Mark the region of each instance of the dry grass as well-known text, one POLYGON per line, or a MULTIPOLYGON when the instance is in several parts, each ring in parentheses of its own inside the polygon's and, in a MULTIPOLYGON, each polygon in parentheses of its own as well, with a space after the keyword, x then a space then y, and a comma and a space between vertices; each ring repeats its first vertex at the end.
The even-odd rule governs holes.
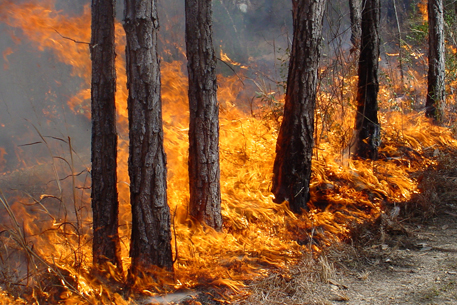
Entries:
POLYGON ((344 286, 338 284, 336 271, 332 263, 324 255, 314 258, 309 255, 305 255, 298 265, 292 266, 287 271, 281 270, 273 272, 268 276, 249 285, 251 294, 245 300, 235 303, 240 305, 257 304, 285 304, 289 305, 308 304, 330 304, 330 300, 336 300, 344 297, 344 286))
POLYGON ((253 304, 329 304, 333 301, 348 301, 345 286, 338 281, 345 274, 351 274, 361 281, 370 281, 373 265, 380 261, 383 255, 401 246, 412 246, 407 243, 414 235, 410 227, 428 220, 449 205, 457 205, 457 170, 454 166, 457 162, 457 151, 445 146, 430 151, 425 157, 432 158, 436 161, 423 170, 412 173, 419 182, 420 193, 414 195, 411 200, 400 205, 392 203, 385 203, 385 212, 373 221, 352 225, 351 234, 344 243, 335 243, 325 249, 315 258, 305 255, 299 265, 293 266, 286 272, 282 271, 276 272, 265 278, 250 284, 251 295, 245 300, 236 304, 242 305, 253 304))
POLYGON ((8 292, 18 296, 24 292, 23 290, 30 291, 32 298, 39 302, 47 302, 51 300, 59 301, 60 295, 68 291, 84 300, 89 301, 78 289, 75 281, 68 271, 61 268, 54 262, 52 264, 38 254, 35 250, 32 243, 28 241, 25 233, 6 198, 1 193, 0 202, 7 212, 12 223, 11 227, 3 230, 0 239, 3 245, 0 251, 0 256, 2 264, 2 277, 0 277, 0 283, 2 283, 8 288, 8 292), (16 266, 12 268, 11 267, 15 262, 16 266))

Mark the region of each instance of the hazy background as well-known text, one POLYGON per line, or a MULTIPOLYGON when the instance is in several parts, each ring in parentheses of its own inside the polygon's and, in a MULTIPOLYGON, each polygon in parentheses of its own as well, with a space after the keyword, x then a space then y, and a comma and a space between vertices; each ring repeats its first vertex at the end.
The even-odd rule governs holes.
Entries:
MULTIPOLYGON (((72 76, 72 68, 60 62, 51 50, 40 51, 23 36, 21 29, 9 27, 0 20, 0 51, 3 55, 0 70, 0 144, 4 151, 0 151, 0 172, 12 171, 22 167, 33 166, 37 159, 41 162, 50 162, 49 153, 44 145, 23 145, 41 141, 40 137, 34 126, 44 136, 56 137, 62 139, 72 138, 75 152, 79 153, 84 163, 88 164, 90 143, 90 120, 82 113, 76 114, 66 105, 69 99, 87 86, 76 76, 72 76)), ((230 70, 225 64, 218 63, 218 72, 226 76, 235 73, 241 73, 248 78, 245 82, 247 92, 240 103, 249 103, 248 99, 253 97, 257 88, 253 80, 275 87, 278 82, 286 80, 288 53, 292 38, 291 0, 253 0, 247 1, 213 0, 213 16, 214 44, 219 55, 221 49, 233 60, 250 68, 244 70, 234 64, 230 70)), ((159 1, 160 41, 159 51, 163 61, 168 62, 177 60, 182 61, 185 70, 184 17, 184 0, 159 1)), ((324 23, 322 65, 328 65, 338 52, 351 48, 349 40, 350 30, 347 0, 329 1, 324 23)), ((84 13, 84 5, 91 5, 89 0, 55 0, 55 11, 67 16, 78 16, 84 13)), ((382 23, 389 26, 383 28, 386 35, 390 34, 394 19, 391 0, 384 0, 383 5, 382 23)), ((65 154, 65 144, 53 139, 47 138, 56 148, 55 154, 65 154)), ((412 1, 406 0, 397 4, 401 13, 407 9, 412 1)), ((123 1, 117 1, 117 18, 122 21, 123 1)), ((23 0, 15 0, 15 3, 28 3, 23 0)), ((54 39, 64 39, 56 33, 54 39)), ((389 49, 388 44, 384 43, 384 48, 389 49)), ((0 5, 6 1, 0 1, 0 5)))

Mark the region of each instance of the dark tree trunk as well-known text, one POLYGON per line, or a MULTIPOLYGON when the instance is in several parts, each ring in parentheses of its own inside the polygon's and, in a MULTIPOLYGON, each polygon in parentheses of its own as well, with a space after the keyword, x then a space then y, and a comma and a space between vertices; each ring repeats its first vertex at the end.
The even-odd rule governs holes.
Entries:
POLYGON ((361 48, 359 61, 358 76, 359 74, 357 97, 357 110, 354 134, 350 147, 354 157, 369 158, 376 160, 380 143, 380 128, 377 115, 378 106, 377 97, 379 89, 378 76, 378 61, 380 53, 379 48, 380 44, 379 31, 380 4, 379 0, 364 0, 362 6, 362 29, 361 48))
POLYGON ((445 68, 444 27, 444 13, 443 0, 428 0, 428 7, 429 33, 429 61, 428 84, 428 92, 426 102, 426 116, 434 119, 438 123, 442 121, 443 115, 443 111, 442 109, 445 97, 445 86, 444 82, 445 68))
POLYGON ((361 0, 349 0, 349 8, 351 24, 351 41, 353 45, 353 47, 350 51, 355 51, 360 49, 361 33, 361 0))
POLYGON ((288 201, 292 210, 296 213, 301 213, 303 209, 307 209, 307 202, 309 198, 309 185, 311 174, 311 163, 313 147, 314 119, 318 66, 320 55, 320 47, 324 11, 326 6, 326 0, 294 0, 293 5, 293 24, 294 28, 292 49, 290 59, 283 121, 281 125, 277 141, 272 191, 275 196, 275 202, 280 203, 284 201, 288 201))
POLYGON ((156 5, 156 0, 126 0, 124 24, 127 42, 126 53, 126 59, 129 95, 128 100, 129 132, 130 143, 129 154, 130 197, 132 208, 132 233, 130 255, 132 259, 130 275, 139 275, 151 271, 154 266, 164 268, 171 271, 173 267, 171 244, 170 211, 167 201, 166 160, 163 145, 162 107, 160 85, 160 68, 157 50, 157 34, 159 27, 156 5))
POLYGON ((116 86, 115 55, 114 14, 115 0, 92 0, 92 33, 91 46, 92 72, 91 97, 92 125, 92 168, 91 172, 92 182, 91 194, 92 200, 94 239, 93 237, 93 262, 95 266, 100 266, 107 262, 114 264, 122 271, 122 264, 120 254, 120 244, 118 232, 118 204, 117 181, 117 142, 115 96, 116 86))
POLYGON ((219 154, 219 109, 216 94, 217 90, 215 69, 216 61, 212 40, 212 0, 186 0, 185 4, 186 20, 186 46, 188 63, 189 89, 188 93, 190 113, 189 140, 189 169, 190 199, 189 210, 191 217, 200 222, 205 223, 217 230, 222 229, 219 154))

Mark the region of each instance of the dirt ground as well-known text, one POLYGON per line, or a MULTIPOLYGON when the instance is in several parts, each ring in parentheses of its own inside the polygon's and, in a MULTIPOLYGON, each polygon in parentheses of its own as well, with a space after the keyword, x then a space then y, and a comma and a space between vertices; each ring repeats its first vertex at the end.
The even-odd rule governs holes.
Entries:
POLYGON ((372 258, 368 257, 364 263, 352 268, 348 260, 336 263, 335 283, 329 284, 332 295, 325 303, 330 304, 339 304, 343 303, 356 305, 361 304, 457 304, 457 206, 449 204, 440 208, 436 216, 425 222, 413 222, 402 225, 406 233, 395 236, 387 243, 383 244, 373 243, 372 258))
POLYGON ((299 305, 311 304, 326 305, 346 304, 350 305, 391 304, 457 304, 457 168, 457 151, 449 150, 438 159, 437 165, 416 173, 422 191, 408 203, 396 207, 393 203, 386 209, 384 214, 374 223, 353 228, 351 242, 332 245, 317 258, 304 259, 302 263, 291 268, 288 274, 279 272, 248 286, 251 292, 247 298, 236 303, 238 305, 264 304, 299 305))
MULTIPOLYGON (((218 305, 222 304, 245 305, 305 305, 309 304, 326 305, 346 304, 350 305, 405 304, 457 304, 457 168, 457 151, 449 154, 435 167, 417 174, 421 179, 423 193, 401 207, 402 211, 396 211, 393 203, 375 223, 362 225, 353 229, 352 243, 342 243, 333 245, 318 256, 304 257, 301 263, 290 267, 290 270, 274 270, 265 278, 246 283, 246 289, 239 292, 227 290, 211 289, 177 292, 164 297, 146 298, 135 304, 143 304, 218 305), (229 296, 234 298, 227 302, 229 296)), ((24 181, 20 174, 16 173, 11 179, 0 183, 16 183, 14 179, 24 181)))
POLYGON ((370 229, 363 231, 368 242, 362 246, 343 244, 333 246, 318 259, 310 259, 299 266, 292 268, 289 275, 275 274, 249 286, 253 293, 244 300, 236 303, 241 305, 260 304, 302 305, 307 304, 331 305, 342 304, 355 305, 386 304, 457 304, 457 205, 447 204, 440 207, 434 216, 426 221, 419 218, 411 220, 387 220, 380 225, 373 226, 373 230, 385 230, 384 234, 373 234, 370 241, 370 229))

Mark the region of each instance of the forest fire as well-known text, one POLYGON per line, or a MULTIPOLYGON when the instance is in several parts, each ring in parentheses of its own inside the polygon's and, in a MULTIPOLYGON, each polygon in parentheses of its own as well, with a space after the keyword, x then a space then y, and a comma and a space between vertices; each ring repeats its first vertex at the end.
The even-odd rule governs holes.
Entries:
MULTIPOLYGON (((279 123, 262 115, 265 110, 260 99, 253 105, 239 99, 243 86, 239 76, 218 76, 218 98, 220 105, 220 146, 223 231, 217 232, 210 228, 195 225, 188 217, 189 194, 187 166, 189 121, 185 64, 178 61, 162 62, 162 94, 164 114, 165 145, 168 162, 168 201, 172 215, 174 278, 158 271, 156 278, 136 278, 137 284, 145 295, 153 296, 202 287, 226 287, 229 292, 218 297, 229 302, 250 292, 243 290, 246 281, 264 276, 274 268, 287 268, 299 260, 305 252, 318 253, 327 245, 348 238, 351 226, 374 220, 383 213, 383 206, 401 204, 419 193, 417 171, 433 164, 443 146, 457 146, 450 129, 433 125, 419 113, 384 112, 380 114, 383 142, 379 161, 352 160, 340 152, 342 130, 351 130, 353 123, 346 118, 354 115, 355 110, 334 114, 339 121, 339 129, 333 127, 318 141, 312 167, 310 211, 298 216, 291 212, 287 204, 274 204, 270 190, 279 123)), ((135 300, 126 301, 123 290, 93 276, 91 270, 91 220, 87 160, 77 164, 72 160, 89 154, 89 147, 73 147, 70 138, 61 139, 68 150, 67 157, 56 158, 52 146, 38 130, 38 139, 50 150, 51 162, 38 161, 43 171, 56 176, 51 186, 46 186, 41 194, 16 193, 1 195, 0 239, 5 246, 0 250, 1 268, 9 264, 8 277, 0 278, 0 286, 15 291, 20 298, 14 301, 0 289, 0 304, 39 302, 78 304, 82 302, 102 304, 131 304, 135 300), (17 292, 22 289, 26 290, 25 295, 17 292)), ((36 48, 34 52, 51 51, 57 60, 71 68, 72 76, 82 80, 81 91, 66 101, 73 113, 90 119, 90 8, 86 6, 82 16, 70 16, 55 10, 53 1, 22 3, 2 1, 0 5, 0 22, 7 24, 16 43, 27 40, 36 48)), ((117 87, 116 100, 119 138, 118 159, 118 188, 120 204, 120 229, 124 270, 128 270, 131 223, 131 216, 129 203, 127 95, 124 56, 125 36, 119 22, 116 26, 117 50, 117 87)), ((8 58, 14 55, 14 47, 3 50, 4 66, 8 70, 8 58)), ((0 171, 5 167, 5 150, 0 146, 0 171)), ((319 98, 321 104, 331 103, 329 96, 322 91, 319 98)), ((119 284, 127 274, 120 275, 113 271, 111 275, 119 284)), ((324 126, 317 126, 317 134, 324 132, 324 126)), ((387 103, 387 91, 381 101, 387 103)), ((227 61, 233 62, 221 51, 227 61)), ((348 83, 354 83, 354 76, 348 83)))

